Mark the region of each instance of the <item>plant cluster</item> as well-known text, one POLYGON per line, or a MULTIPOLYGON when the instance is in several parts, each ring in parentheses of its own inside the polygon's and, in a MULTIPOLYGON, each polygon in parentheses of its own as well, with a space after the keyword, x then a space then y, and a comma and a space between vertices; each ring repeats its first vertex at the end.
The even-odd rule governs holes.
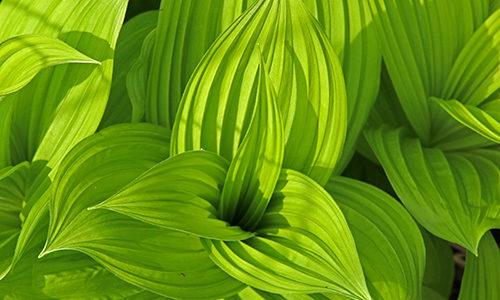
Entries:
MULTIPOLYGON (((162 0, 158 9, 142 12, 139 1, 130 7, 127 0, 0 0, 0 298, 7 299, 273 299, 449 300, 455 272, 450 242, 467 250, 466 264, 458 300, 500 300, 500 251, 493 233, 500 224, 500 0, 162 0)), ((150 8, 154 0, 142 4, 150 8)))

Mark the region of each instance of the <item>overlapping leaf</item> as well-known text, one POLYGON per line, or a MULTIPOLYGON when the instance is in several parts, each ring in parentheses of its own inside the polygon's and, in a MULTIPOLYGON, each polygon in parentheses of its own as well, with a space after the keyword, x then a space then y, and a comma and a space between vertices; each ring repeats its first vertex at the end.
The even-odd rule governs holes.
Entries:
POLYGON ((375 33, 369 3, 363 0, 303 0, 314 16, 318 19, 336 52, 339 56, 345 78, 347 96, 348 122, 346 139, 342 155, 336 167, 336 174, 340 174, 346 166, 353 154, 361 130, 365 124, 377 96, 380 78, 381 55, 378 49, 378 43, 375 33))
POLYGON ((490 229, 499 226, 500 198, 499 192, 500 176, 500 151, 496 148, 489 148, 474 150, 468 152, 444 154, 440 149, 423 147, 418 139, 409 137, 401 130, 396 130, 385 127, 368 131, 367 138, 369 143, 383 167, 394 189, 407 208, 417 221, 434 235, 459 244, 476 254, 479 241, 484 233, 490 229))
POLYGON ((165 296, 176 298, 216 298, 233 294, 243 288, 242 284, 230 277, 213 264, 204 250, 198 238, 181 232, 153 226, 117 213, 106 210, 87 210, 87 208, 98 204, 116 193, 137 177, 167 157, 169 145, 167 129, 147 124, 115 125, 83 141, 71 151, 62 163, 54 182, 54 193, 51 203, 51 220, 47 242, 42 255, 47 255, 51 252, 70 249, 80 251, 90 256, 110 271, 125 281, 165 296))
POLYGON ((469 39, 474 31, 488 15, 488 0, 446 0, 442 1, 428 0, 418 2, 407 0, 400 1, 390 0, 370 0, 372 11, 376 15, 375 21, 384 59, 398 97, 406 116, 419 137, 425 144, 431 140, 431 126, 433 117, 428 102, 428 97, 440 95, 443 90, 446 80, 461 49, 469 39))
POLYGON ((250 286, 269 292, 288 294, 324 292, 335 293, 356 299, 371 299, 365 281, 353 239, 342 213, 330 196, 316 183, 304 175, 292 170, 283 170, 272 199, 266 212, 256 231, 257 236, 248 240, 242 241, 227 242, 203 239, 203 243, 212 260, 227 273, 250 286))
POLYGON ((331 194, 342 210, 353 235, 370 292, 374 299, 422 299, 422 281, 424 273, 425 257, 425 249, 423 241, 417 226, 411 217, 397 201, 378 189, 365 183, 343 177, 332 177, 326 188, 331 194))
POLYGON ((82 63, 97 64, 100 63, 90 58, 63 42, 57 39, 38 35, 28 34, 14 37, 0 43, 0 96, 13 93, 26 86, 42 69, 52 66, 70 63, 82 63))
POLYGON ((47 160, 50 167, 56 166, 67 151, 81 139, 93 133, 98 125, 108 98, 111 79, 113 50, 125 12, 127 1, 123 0, 117 1, 112 0, 96 1, 85 0, 73 1, 46 0, 33 2, 29 0, 16 1, 6 0, 0 4, 0 41, 4 41, 15 36, 27 34, 35 34, 59 39, 78 51, 103 63, 99 66, 76 64, 63 65, 43 70, 23 89, 9 96, 4 100, 13 100, 12 129, 10 140, 11 158, 14 164, 27 160, 47 160))
POLYGON ((209 50, 193 75, 187 87, 177 115, 172 138, 172 154, 201 148, 215 152, 229 160, 233 158, 250 124, 251 114, 254 105, 250 87, 254 85, 255 74, 258 70, 259 62, 252 54, 258 44, 262 52, 262 56, 268 68, 271 80, 278 94, 278 101, 284 125, 285 150, 283 167, 299 170, 322 184, 326 183, 340 154, 345 135, 346 117, 345 87, 339 62, 327 38, 301 1, 297 0, 281 0, 277 1, 259 1, 243 14, 214 44, 209 50))
POLYGON ((195 68, 199 63, 207 50, 215 40, 254 0, 185 0, 181 1, 169 0, 164 0, 161 4, 158 26, 156 33, 154 48, 151 55, 151 63, 148 76, 147 100, 145 102, 145 117, 146 121, 172 128, 184 89, 195 68))
POLYGON ((448 100, 436 99, 443 108, 454 118, 458 121, 486 138, 487 138, 496 143, 500 143, 500 100, 496 100, 488 102, 481 106, 485 108, 477 107, 472 105, 464 104, 456 100, 448 100))
MULTIPOLYGON (((114 58, 114 63, 112 83, 108 102, 104 116, 100 127, 106 127, 113 124, 129 122, 133 119, 132 114, 133 107, 127 86, 128 75, 137 62, 140 58, 142 45, 146 38, 156 27, 158 19, 158 11, 149 11, 136 16, 125 23, 120 32, 116 46, 116 52, 114 58)), ((143 78, 137 78, 136 80, 146 81, 147 77, 143 78)), ((144 98, 140 100, 144 101, 144 98)))

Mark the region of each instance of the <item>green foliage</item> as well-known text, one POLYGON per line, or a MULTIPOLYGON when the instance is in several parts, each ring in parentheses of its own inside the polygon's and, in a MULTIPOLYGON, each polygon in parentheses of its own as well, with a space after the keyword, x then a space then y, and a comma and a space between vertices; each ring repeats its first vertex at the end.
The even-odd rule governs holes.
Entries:
POLYGON ((2 0, 0 4, 0 299, 272 299, 447 300, 450 296, 455 271, 449 241, 467 249, 466 265, 459 294, 459 300, 497 300, 500 296, 500 251, 491 231, 500 227, 500 1, 490 0, 98 0, 2 0))

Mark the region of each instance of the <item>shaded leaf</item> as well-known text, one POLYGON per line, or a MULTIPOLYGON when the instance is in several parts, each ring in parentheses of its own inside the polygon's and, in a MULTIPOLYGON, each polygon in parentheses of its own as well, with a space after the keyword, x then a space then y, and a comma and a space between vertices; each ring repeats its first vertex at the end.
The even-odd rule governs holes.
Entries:
POLYGON ((455 265, 453 257, 453 252, 449 244, 445 241, 433 236, 422 228, 421 232, 425 242, 426 250, 426 265, 424 277, 423 299, 430 300, 449 299, 455 277, 455 265))
MULTIPOLYGON (((129 122, 132 120, 132 112, 131 97, 128 92, 127 83, 129 73, 140 58, 144 40, 156 27, 158 20, 158 11, 149 11, 138 15, 126 22, 123 26, 118 37, 114 62, 112 83, 108 103, 100 127, 103 128, 115 124, 129 122)), ((148 78, 140 78, 144 81, 148 78)))
POLYGON ((500 251, 494 238, 490 232, 489 232, 484 235, 479 246, 478 257, 475 257, 472 253, 468 252, 466 258, 466 264, 461 287, 458 299, 461 300, 477 299, 492 300, 500 298, 500 285, 498 284, 500 281, 500 251))

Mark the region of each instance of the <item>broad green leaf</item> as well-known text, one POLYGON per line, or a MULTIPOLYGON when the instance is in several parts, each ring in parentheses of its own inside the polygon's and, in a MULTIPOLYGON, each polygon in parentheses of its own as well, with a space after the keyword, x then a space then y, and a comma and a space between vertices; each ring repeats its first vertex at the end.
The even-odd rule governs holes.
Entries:
POLYGON ((332 177, 326 188, 341 208, 353 235, 362 266, 366 277, 368 287, 373 298, 382 300, 389 299, 422 299, 422 283, 425 265, 425 248, 423 239, 416 224, 408 213, 396 200, 380 190, 366 183, 343 177, 332 177))
POLYGON ((382 127, 367 131, 366 138, 384 169, 396 193, 409 211, 417 221, 433 234, 439 237, 459 244, 476 254, 479 241, 485 232, 500 225, 500 152, 498 147, 480 149, 463 152, 444 153, 441 149, 423 147, 420 141, 407 135, 403 130, 382 127))
POLYGON ((423 284, 423 300, 445 300, 449 299, 455 277, 455 268, 452 249, 449 244, 445 241, 433 236, 422 228, 421 232, 425 242, 426 252, 426 265, 423 284))
MULTIPOLYGON (((454 118, 461 123, 483 136, 491 140, 496 143, 500 143, 500 109, 498 111, 500 100, 495 101, 497 105, 495 105, 494 109, 488 110, 471 105, 465 104, 456 100, 444 100, 436 98, 433 98, 454 118)), ((489 106, 493 106, 493 101, 489 106)))
POLYGON ((98 64, 100 63, 86 56, 62 41, 55 38, 31 34, 26 34, 13 37, 0 43, 0 96, 13 93, 21 89, 25 86, 42 70, 49 67, 63 64, 76 63, 98 64))
POLYGON ((14 165, 23 161, 46 160, 51 168, 56 166, 68 150, 82 139, 95 131, 104 112, 109 93, 113 63, 113 52, 119 30, 123 20, 127 4, 127 0, 104 0, 100 1, 86 0, 65 1, 55 0, 3 0, 0 6, 0 42, 19 35, 34 34, 59 39, 85 55, 101 62, 99 66, 84 64, 67 64, 49 68, 42 71, 23 89, 5 98, 14 102, 11 138, 11 156, 14 165))
POLYGON ((283 134, 283 126, 279 109, 276 100, 276 96, 259 52, 255 52, 261 60, 255 83, 250 93, 256 95, 255 106, 251 122, 244 138, 229 168, 223 187, 219 210, 222 218, 233 224, 237 224, 247 230, 254 230, 263 216, 268 205, 279 177, 283 160, 284 147, 283 134))
POLYGON ((476 27, 488 16, 487 0, 425 0, 421 1, 405 0, 369 0, 371 5, 384 59, 396 92, 405 114, 413 128, 424 143, 430 142, 431 136, 431 112, 428 102, 430 96, 440 95, 444 87, 446 79, 452 68, 454 62, 460 51, 471 36, 476 27))
MULTIPOLYGON (((113 124, 129 122, 132 120, 132 111, 131 98, 128 94, 127 84, 128 76, 130 71, 140 58, 141 50, 144 40, 156 27, 158 20, 158 11, 150 11, 138 15, 126 22, 123 26, 118 37, 114 62, 113 75, 111 89, 107 106, 100 127, 107 127, 113 124)), ((148 78, 140 78, 144 81, 148 78)))
POLYGON ((69 153, 61 164, 54 180, 53 193, 50 204, 51 218, 47 242, 41 256, 60 250, 77 250, 88 255, 121 279, 140 287, 168 297, 185 299, 226 297, 243 289, 243 285, 220 270, 209 258, 198 237, 175 231, 150 225, 115 212, 102 209, 88 210, 87 208, 98 204, 115 194, 140 175, 168 157, 169 143, 167 129, 152 124, 125 124, 110 127, 82 141, 69 153))
POLYGON ((329 41, 314 18, 300 0, 261 1, 257 2, 221 35, 207 53, 189 81, 179 108, 172 135, 172 154, 203 148, 215 152, 229 160, 233 159, 249 126, 254 104, 252 90, 260 62, 251 54, 259 47, 276 91, 284 126, 285 149, 283 167, 300 171, 322 184, 328 180, 340 155, 345 135, 347 118, 345 86, 339 62, 329 41))
POLYGON ((335 169, 335 174, 340 174, 347 164, 354 153, 355 147, 362 128, 363 128, 377 97, 380 78, 381 55, 378 49, 378 42, 376 38, 370 7, 368 2, 364 0, 303 0, 310 9, 311 13, 318 19, 336 52, 339 56, 345 78, 347 97, 348 119, 347 134, 342 156, 335 169))
POLYGON ((489 96, 500 88, 500 58, 498 54, 500 47, 500 9, 490 16, 477 30, 467 43, 456 60, 443 88, 443 92, 441 96, 444 99, 457 99, 461 102, 468 105, 477 106, 486 100, 489 96))
POLYGON ((254 0, 185 0, 181 1, 171 0, 164 0, 161 4, 158 25, 148 78, 147 99, 145 105, 145 118, 147 122, 163 125, 169 128, 173 127, 179 104, 186 85, 193 72, 205 53, 215 40, 254 0))
POLYGON ((466 264, 458 299, 463 300, 477 299, 492 300, 498 299, 500 296, 500 285, 498 284, 500 281, 500 249, 492 234, 489 232, 484 235, 479 246, 478 256, 474 256, 472 253, 468 252, 466 258, 466 264))
POLYGON ((221 268, 233 277, 248 285, 268 292, 290 294, 324 292, 336 293, 356 299, 371 299, 365 281, 353 238, 341 211, 325 190, 307 176, 292 170, 284 170, 281 175, 274 194, 263 218, 256 230, 257 236, 248 240, 228 242, 204 239, 202 241, 212 260, 221 268))
POLYGON ((236 226, 230 226, 227 222, 218 219, 218 208, 220 203, 221 191, 229 166, 227 161, 217 155, 207 151, 191 151, 172 157, 156 165, 137 178, 116 194, 93 208, 105 208, 151 224, 196 235, 201 237, 225 240, 238 240, 253 237, 252 233, 246 232, 236 226))

